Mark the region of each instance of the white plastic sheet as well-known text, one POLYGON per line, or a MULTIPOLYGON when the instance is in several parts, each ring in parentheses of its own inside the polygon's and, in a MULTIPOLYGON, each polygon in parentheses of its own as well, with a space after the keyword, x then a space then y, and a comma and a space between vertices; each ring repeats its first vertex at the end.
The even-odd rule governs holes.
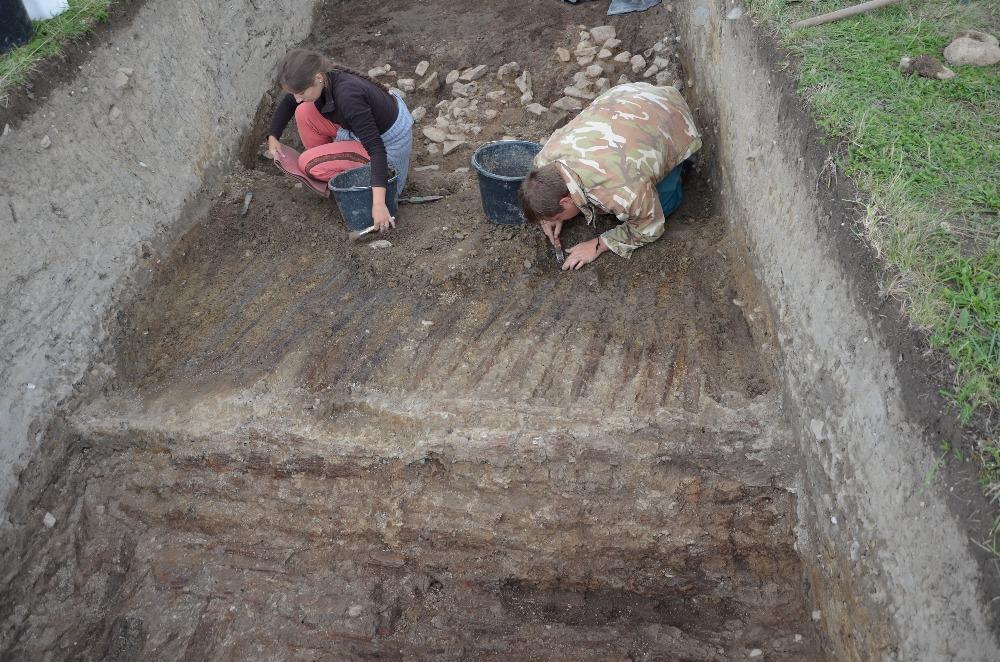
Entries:
POLYGON ((49 19, 60 14, 68 8, 68 0, 22 0, 25 8, 29 16, 32 20, 42 20, 49 19))

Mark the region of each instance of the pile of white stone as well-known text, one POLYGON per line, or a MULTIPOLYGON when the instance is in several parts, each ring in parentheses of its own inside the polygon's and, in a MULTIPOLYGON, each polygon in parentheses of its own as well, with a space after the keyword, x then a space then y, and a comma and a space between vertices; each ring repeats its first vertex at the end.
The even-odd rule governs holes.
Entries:
POLYGON ((674 40, 665 36, 641 53, 632 53, 626 50, 619 50, 621 43, 613 26, 600 26, 587 29, 586 26, 581 26, 578 43, 572 52, 562 47, 556 48, 556 58, 563 63, 575 62, 583 69, 574 73, 570 84, 564 90, 564 96, 552 104, 553 108, 570 111, 580 110, 584 102, 588 102, 611 87, 610 78, 618 74, 615 85, 631 82, 633 78, 640 78, 662 86, 671 85, 682 86, 675 73, 677 69, 676 57, 673 53, 674 40))
MULTIPOLYGON (((533 98, 530 73, 513 62, 502 65, 492 77, 486 64, 459 70, 452 70, 442 78, 438 71, 431 71, 429 62, 422 60, 415 69, 416 78, 397 78, 396 86, 389 89, 405 98, 406 94, 417 91, 436 94, 444 88, 450 97, 441 100, 433 108, 438 112, 433 121, 428 121, 428 108, 421 106, 411 109, 415 122, 425 124, 420 131, 426 141, 425 146, 428 153, 447 155, 470 144, 471 139, 483 132, 483 123, 496 119, 500 113, 499 107, 507 103, 509 98, 519 98, 523 105, 530 106, 533 98)), ((388 64, 368 71, 369 76, 377 79, 394 73, 388 64)))
MULTIPOLYGON (((483 124, 498 118, 501 107, 516 100, 530 115, 541 116, 549 112, 548 108, 535 100, 531 73, 516 62, 502 64, 496 72, 490 72, 486 64, 448 72, 444 77, 425 60, 415 67, 414 77, 403 77, 388 64, 370 69, 367 74, 374 79, 396 77, 396 85, 390 89, 405 99, 408 93, 438 94, 443 90, 447 96, 433 107, 437 114, 431 120, 428 107, 420 106, 410 110, 424 138, 427 152, 432 155, 447 155, 469 145, 472 140, 483 132, 483 124)), ((572 53, 562 46, 556 49, 557 62, 569 64, 574 62, 583 69, 572 74, 571 81, 564 89, 563 96, 551 104, 552 110, 577 112, 588 102, 611 87, 611 79, 617 75, 616 85, 632 81, 630 77, 646 79, 659 85, 680 85, 673 72, 677 70, 676 57, 672 54, 673 40, 666 36, 640 54, 621 50, 614 26, 580 27, 579 41, 572 53)))

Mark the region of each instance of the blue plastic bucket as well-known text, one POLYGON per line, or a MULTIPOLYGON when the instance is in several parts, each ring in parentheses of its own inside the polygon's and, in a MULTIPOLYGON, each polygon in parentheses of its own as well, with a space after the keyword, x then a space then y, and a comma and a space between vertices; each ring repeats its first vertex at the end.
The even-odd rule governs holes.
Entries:
POLYGON ((517 225, 526 222, 520 207, 517 191, 531 169, 533 159, 543 147, 537 142, 519 141, 500 141, 488 143, 478 148, 472 156, 472 165, 478 174, 480 191, 484 213, 491 222, 501 225, 517 225))
MULTIPOLYGON (((329 181, 328 186, 349 229, 356 231, 372 226, 371 164, 367 164, 341 173, 329 181)), ((390 165, 386 194, 386 202, 390 215, 396 216, 398 211, 396 191, 397 175, 390 165)))

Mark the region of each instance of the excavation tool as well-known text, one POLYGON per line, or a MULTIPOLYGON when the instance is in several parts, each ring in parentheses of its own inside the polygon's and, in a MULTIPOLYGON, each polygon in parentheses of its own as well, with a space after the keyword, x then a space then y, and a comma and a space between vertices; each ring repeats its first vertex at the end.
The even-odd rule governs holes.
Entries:
POLYGON ((361 237, 375 231, 376 227, 373 225, 369 227, 359 231, 353 231, 349 233, 349 241, 353 242, 357 241, 361 237))
POLYGON ((400 203, 416 204, 437 201, 442 199, 446 196, 440 195, 432 195, 428 196, 419 196, 401 197, 397 200, 400 203))
POLYGON ((250 204, 253 197, 253 193, 249 190, 245 195, 242 207, 239 213, 240 216, 246 216, 250 204))
MULTIPOLYGON (((357 241, 360 237, 376 231, 375 224, 359 231, 353 231, 349 233, 349 241, 353 242, 357 241)), ((390 217, 392 221, 395 221, 395 217, 390 217)))
POLYGON ((555 256, 557 263, 563 263, 565 260, 565 253, 564 249, 560 246, 555 248, 555 256))

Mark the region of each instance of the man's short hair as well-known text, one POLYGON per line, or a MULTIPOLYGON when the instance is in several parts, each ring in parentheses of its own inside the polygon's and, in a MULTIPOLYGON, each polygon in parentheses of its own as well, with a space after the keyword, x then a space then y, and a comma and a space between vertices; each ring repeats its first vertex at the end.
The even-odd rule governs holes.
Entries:
POLYGON ((531 223, 538 223, 545 219, 553 216, 562 211, 560 200, 570 194, 558 167, 555 162, 532 170, 528 174, 518 191, 518 196, 525 218, 531 223))

